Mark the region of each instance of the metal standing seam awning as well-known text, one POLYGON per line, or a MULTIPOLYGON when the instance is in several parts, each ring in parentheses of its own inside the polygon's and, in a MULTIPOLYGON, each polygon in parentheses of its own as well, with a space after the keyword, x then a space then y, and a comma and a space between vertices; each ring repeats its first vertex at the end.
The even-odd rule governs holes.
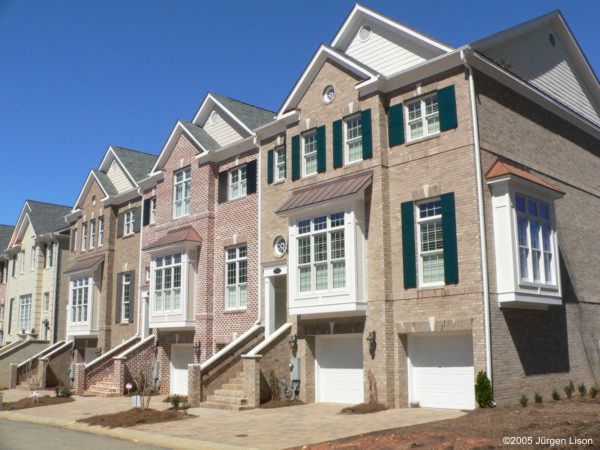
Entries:
POLYGON ((63 274, 69 274, 90 270, 94 268, 104 261, 105 257, 103 253, 98 255, 88 256, 75 260, 63 274))
POLYGON ((198 232, 191 226, 187 226, 179 229, 169 231, 163 236, 159 238, 142 249, 147 251, 174 244, 188 242, 202 243, 202 239, 198 232))
POLYGON ((327 201, 355 194, 365 189, 372 183, 373 175, 373 171, 366 171, 344 176, 333 180, 327 181, 295 190, 280 208, 275 213, 280 214, 290 210, 313 205, 327 201))

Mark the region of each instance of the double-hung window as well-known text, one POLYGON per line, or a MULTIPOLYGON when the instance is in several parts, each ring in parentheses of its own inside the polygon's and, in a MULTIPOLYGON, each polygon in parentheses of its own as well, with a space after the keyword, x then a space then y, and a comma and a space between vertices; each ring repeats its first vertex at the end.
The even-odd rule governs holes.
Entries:
POLYGON ((22 250, 20 254, 20 273, 23 274, 25 270, 25 250, 22 250))
POLYGON ((191 181, 191 168, 186 168, 175 172, 174 177, 174 218, 179 218, 190 214, 191 181))
POLYGON ((78 236, 77 232, 77 228, 74 228, 72 233, 71 246, 71 251, 76 252, 77 250, 77 236, 78 236))
POLYGON ((88 237, 87 232, 87 223, 83 223, 82 225, 81 246, 81 250, 84 251, 87 249, 87 241, 88 237))
POLYGON ((46 247, 46 253, 45 264, 46 268, 48 268, 52 267, 53 263, 53 252, 54 248, 53 247, 53 243, 49 243, 46 247))
POLYGON ((247 165, 242 165, 244 166, 237 167, 229 171, 229 199, 233 200, 247 195, 247 165))
POLYGON ((155 258, 154 281, 154 313, 176 313, 181 312, 182 302, 181 290, 182 278, 182 253, 174 253, 176 254, 155 258))
POLYGON ((440 129, 439 111, 438 104, 437 92, 436 94, 426 96, 406 104, 407 111, 408 129, 408 141, 413 140, 433 135, 439 133, 440 129))
POLYGON ((49 302, 50 304, 49 296, 49 292, 45 292, 43 298, 43 309, 45 312, 49 311, 49 302))
POLYGON ((521 280, 538 284, 556 285, 554 269, 555 265, 555 252, 551 217, 549 204, 520 194, 515 194, 515 207, 517 219, 517 228, 519 255, 519 275, 521 280))
POLYGON ((98 246, 102 246, 103 245, 104 237, 104 217, 99 217, 98 220, 98 246))
POLYGON ((122 276, 121 309, 121 323, 128 323, 130 319, 131 311, 131 297, 132 293, 131 290, 132 286, 131 273, 124 273, 122 276))
POLYGON ((128 236, 133 234, 134 232, 134 224, 136 219, 135 214, 135 210, 129 210, 125 213, 124 220, 124 236, 128 236))
POLYGON ((361 116, 357 115, 349 118, 344 121, 345 135, 345 156, 346 164, 350 164, 362 160, 363 149, 362 146, 362 125, 361 116))
POLYGON ((149 214, 149 223, 151 224, 155 224, 157 219, 157 199, 158 198, 154 197, 150 199, 149 205, 150 209, 149 214))
POLYGON ((298 289, 300 294, 346 288, 346 252, 345 243, 346 239, 344 226, 345 222, 344 213, 340 212, 326 216, 322 216, 304 220, 298 221, 298 235, 297 239, 298 259, 298 289))
POLYGON ((247 247, 246 245, 226 249, 226 309, 238 309, 245 308, 247 304, 247 247))
POLYGON ((302 170, 303 176, 309 176, 317 173, 317 140, 316 131, 310 131, 312 132, 305 133, 302 137, 302 170))
POLYGON ((426 201, 417 204, 417 214, 416 218, 417 226, 419 282, 420 286, 428 286, 444 284, 444 252, 442 218, 442 206, 440 198, 426 201))
POLYGON ((275 178, 274 176, 276 182, 285 180, 286 174, 286 150, 284 146, 276 148, 274 152, 275 158, 275 178))
POLYGON ((89 240, 90 238, 89 247, 91 249, 95 247, 96 231, 96 222, 93 218, 92 220, 90 220, 90 233, 89 240))
POLYGON ((71 323, 88 323, 88 313, 90 280, 89 276, 84 278, 73 280, 71 290, 71 323))
POLYGON ((36 248, 34 245, 31 249, 31 263, 30 270, 34 270, 36 267, 36 248))
POLYGON ((19 331, 29 331, 31 327, 31 309, 32 297, 29 293, 29 295, 25 295, 20 297, 19 317, 19 331))

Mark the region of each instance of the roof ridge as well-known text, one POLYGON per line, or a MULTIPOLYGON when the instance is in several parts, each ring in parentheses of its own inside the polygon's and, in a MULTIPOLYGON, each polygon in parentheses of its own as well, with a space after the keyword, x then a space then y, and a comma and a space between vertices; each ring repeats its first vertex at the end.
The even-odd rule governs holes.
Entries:
POLYGON ((61 204, 49 202, 38 201, 38 200, 27 199, 24 201, 29 202, 36 203, 45 205, 62 207, 69 208, 71 208, 71 206, 69 206, 61 204))

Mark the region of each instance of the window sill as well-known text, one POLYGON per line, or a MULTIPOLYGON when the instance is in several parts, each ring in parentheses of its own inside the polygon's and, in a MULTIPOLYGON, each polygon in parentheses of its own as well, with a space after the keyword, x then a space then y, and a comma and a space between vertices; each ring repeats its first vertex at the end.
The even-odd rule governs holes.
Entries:
POLYGON ((423 285, 419 285, 417 288, 418 291, 423 291, 440 290, 445 289, 447 286, 443 283, 439 283, 441 284, 423 285))
POLYGON ((310 179, 317 177, 319 173, 317 171, 316 173, 308 175, 304 175, 298 180, 296 181, 302 181, 310 179))
POLYGON ((434 134, 422 137, 413 140, 407 141, 409 140, 406 141, 405 146, 409 146, 424 142, 425 141, 438 138, 443 134, 439 132, 434 134))
POLYGON ((132 233, 125 235, 125 234, 120 238, 124 239, 129 238, 135 236, 136 233, 132 233))
POLYGON ((224 312, 226 314, 238 313, 242 313, 247 311, 247 308, 245 307, 241 308, 232 308, 224 309, 223 313, 224 312))
POLYGON ((228 204, 235 203, 237 202, 245 199, 248 198, 248 194, 246 194, 246 195, 238 197, 234 199, 229 199, 225 202, 221 203, 224 204, 228 204))
POLYGON ((365 160, 361 158, 361 159, 356 161, 350 162, 345 162, 343 166, 343 168, 347 168, 355 166, 363 162, 365 160))
POLYGON ((280 179, 280 180, 273 181, 272 185, 277 185, 282 184, 286 181, 285 177, 284 179, 280 179))

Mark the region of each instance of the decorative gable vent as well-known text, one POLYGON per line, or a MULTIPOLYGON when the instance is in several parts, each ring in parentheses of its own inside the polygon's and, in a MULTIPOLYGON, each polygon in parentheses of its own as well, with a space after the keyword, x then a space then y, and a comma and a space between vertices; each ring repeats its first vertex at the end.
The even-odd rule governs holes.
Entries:
POLYGON ((210 116, 210 120, 209 118, 211 124, 214 125, 218 122, 220 118, 219 114, 215 111, 213 111, 210 116))
POLYGON ((364 25, 359 29, 358 36, 360 41, 362 42, 366 42, 370 38, 372 34, 372 30, 370 26, 368 25, 364 25))

